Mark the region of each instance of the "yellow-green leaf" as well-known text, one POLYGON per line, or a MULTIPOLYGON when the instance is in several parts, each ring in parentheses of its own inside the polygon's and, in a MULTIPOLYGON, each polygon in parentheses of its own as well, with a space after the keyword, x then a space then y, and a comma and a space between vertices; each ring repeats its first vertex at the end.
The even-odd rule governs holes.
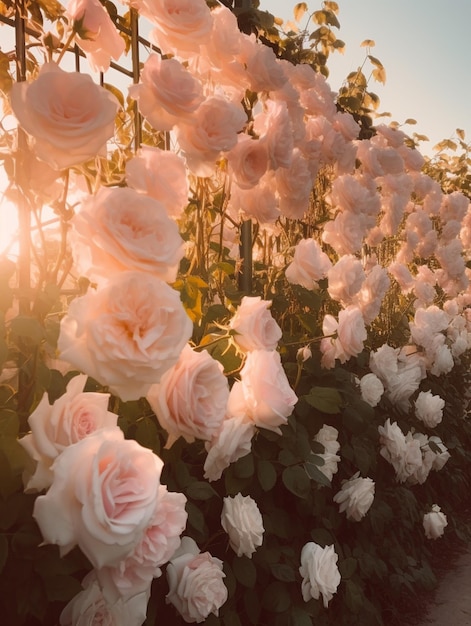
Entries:
POLYGON ((294 19, 298 22, 302 19, 303 15, 308 11, 308 7, 306 3, 305 2, 301 2, 301 3, 296 4, 293 10, 294 15, 294 19))
POLYGON ((382 68, 376 68, 372 71, 372 75, 375 80, 380 83, 385 84, 386 80, 386 71, 382 68))

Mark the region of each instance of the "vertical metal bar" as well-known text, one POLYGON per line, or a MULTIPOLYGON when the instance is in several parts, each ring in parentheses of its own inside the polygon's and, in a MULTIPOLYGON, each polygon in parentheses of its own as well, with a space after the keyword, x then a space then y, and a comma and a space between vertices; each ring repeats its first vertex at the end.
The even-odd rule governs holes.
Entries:
POLYGON ((239 290, 243 292, 247 295, 251 294, 253 289, 252 282, 253 265, 252 258, 252 220, 245 220, 240 227, 240 244, 239 248, 240 252, 240 266, 238 279, 239 285, 239 290))
MULTIPOLYGON (((131 9, 130 14, 131 40, 131 49, 132 65, 133 83, 138 84, 140 77, 139 43, 139 17, 138 13, 135 9, 131 9)), ((141 119, 136 100, 134 103, 134 129, 135 133, 134 140, 135 150, 137 151, 140 147, 142 140, 142 132, 141 119)))

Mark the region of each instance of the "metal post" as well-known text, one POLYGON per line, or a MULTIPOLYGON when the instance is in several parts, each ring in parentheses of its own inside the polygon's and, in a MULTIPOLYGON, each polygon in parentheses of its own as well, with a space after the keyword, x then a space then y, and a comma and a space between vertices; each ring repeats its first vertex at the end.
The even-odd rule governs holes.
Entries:
POLYGON ((245 220, 240 227, 240 244, 239 248, 240 252, 240 266, 238 279, 239 285, 239 290, 250 296, 252 292, 252 275, 253 271, 252 254, 252 220, 245 220))

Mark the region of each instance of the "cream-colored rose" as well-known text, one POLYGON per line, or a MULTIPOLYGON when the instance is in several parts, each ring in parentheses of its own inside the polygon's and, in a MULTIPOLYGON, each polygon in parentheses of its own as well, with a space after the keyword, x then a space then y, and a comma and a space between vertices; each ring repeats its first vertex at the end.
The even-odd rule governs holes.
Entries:
POLYGON ((147 399, 158 419, 160 424, 168 432, 167 449, 181 436, 190 443, 197 439, 210 441, 220 429, 225 415, 229 393, 229 386, 221 364, 211 357, 207 351, 197 352, 188 345, 183 348, 177 364, 163 374, 160 383, 152 385, 147 395, 147 399))
POLYGON ((128 188, 103 188, 94 196, 90 196, 71 220, 72 229, 70 238, 74 260, 79 272, 93 279, 107 279, 126 270, 131 270, 148 273, 167 282, 175 281, 179 263, 184 253, 184 247, 176 223, 169 218, 163 206, 156 200, 128 188))
POLYGON ((223 503, 223 508, 221 516, 221 524, 228 535, 230 545, 239 557, 244 555, 250 559, 257 548, 262 545, 264 529, 262 516, 255 501, 249 496, 243 496, 239 493, 233 497, 225 497, 223 503))
POLYGON ((250 296, 244 296, 235 314, 230 321, 229 327, 235 332, 233 338, 238 347, 247 352, 254 350, 275 350, 282 335, 281 329, 270 313, 269 309, 271 305, 270 301, 262 300, 260 296, 248 297, 250 296))
POLYGON ((189 623, 193 622, 201 623, 211 614, 218 615, 219 609, 225 602, 227 598, 227 589, 223 581, 225 575, 222 568, 223 564, 221 560, 213 556, 208 552, 201 553, 195 541, 188 537, 183 537, 180 548, 176 552, 170 561, 166 570, 169 587, 169 592, 166 597, 167 602, 173 604, 185 621, 189 623))
POLYGON ((323 252, 319 244, 313 239, 302 239, 296 246, 294 252, 293 260, 286 269, 285 273, 287 281, 293 284, 298 284, 307 289, 314 289, 318 287, 317 281, 325 277, 332 264, 327 254, 323 252))
POLYGON ((37 78, 32 83, 18 82, 13 85, 11 91, 11 107, 20 125, 34 140, 34 146, 37 156, 57 169, 62 169, 77 165, 104 153, 107 140, 113 136, 115 116, 118 108, 118 102, 109 91, 94 83, 89 75, 76 72, 69 73, 62 70, 53 63, 47 63, 42 66, 37 78))
POLYGON ((345 512, 348 519, 359 521, 364 517, 370 508, 374 500, 375 484, 371 478, 361 478, 358 471, 351 479, 343 482, 341 489, 333 498, 334 502, 340 505, 339 508, 340 512, 345 512))
POLYGON ((179 293, 157 278, 142 272, 125 272, 111 280, 107 285, 96 292, 90 291, 85 295, 72 301, 67 314, 61 322, 58 346, 61 358, 105 385, 124 400, 138 399, 146 395, 152 384, 158 382, 163 374, 177 362, 181 351, 191 336, 192 324, 181 303, 179 293))
POLYGON ((189 187, 185 162, 181 157, 173 152, 147 146, 142 146, 137 155, 126 163, 126 181, 129 186, 141 193, 148 195, 157 200, 164 206, 170 218, 179 218, 188 203, 189 187))
POLYGON ((302 593, 304 601, 308 602, 311 598, 318 599, 322 596, 324 606, 326 609, 336 590, 341 580, 341 576, 337 564, 338 558, 333 545, 323 547, 313 542, 308 542, 303 548, 301 554, 301 565, 299 572, 303 578, 302 585, 302 593))
POLYGON ((218 480, 221 476, 223 471, 232 463, 251 452, 251 443, 252 439, 255 434, 255 425, 250 421, 246 420, 244 416, 225 419, 220 430, 210 443, 206 443, 206 448, 208 453, 204 465, 204 477, 210 481, 218 480))
POLYGON ((287 419, 297 401, 297 396, 291 388, 281 363, 280 355, 277 351, 255 350, 247 354, 246 361, 240 373, 241 380, 235 382, 230 392, 227 413, 230 417, 243 416, 253 422, 256 426, 270 430, 281 434, 280 426, 287 423, 287 419))
POLYGON ((79 441, 91 433, 101 428, 112 427, 117 425, 118 416, 108 411, 108 405, 110 394, 89 392, 82 392, 88 376, 80 375, 71 379, 67 386, 66 392, 50 406, 46 392, 40 402, 28 419, 31 432, 18 441, 36 462, 35 472, 28 480, 25 486, 25 491, 39 491, 47 488, 51 485, 53 478, 51 466, 56 458, 66 447, 79 441))
POLYGON ((429 539, 436 539, 442 536, 445 528, 448 524, 446 516, 438 505, 434 504, 429 513, 424 514, 423 521, 423 525, 426 537, 429 539))
POLYGON ((338 470, 338 464, 341 460, 341 458, 337 453, 340 448, 340 444, 337 439, 338 437, 338 430, 332 426, 324 425, 318 432, 314 438, 315 441, 322 444, 325 449, 323 453, 316 453, 316 455, 321 457, 325 461, 323 465, 318 466, 319 471, 323 473, 329 481, 332 481, 333 476, 338 470))
POLYGON ((373 407, 377 406, 384 392, 384 387, 380 379, 376 375, 372 373, 368 373, 360 379, 360 387, 362 399, 366 402, 373 407))
POLYGON ((149 593, 145 592, 140 593, 126 599, 119 598, 110 601, 97 579, 95 571, 93 569, 82 581, 83 590, 70 601, 63 610, 60 616, 60 626, 84 626, 88 624, 108 624, 114 626, 142 626, 146 618, 149 593))
POLYGON ((47 493, 38 497, 35 502, 33 514, 40 528, 45 543, 59 545, 61 555, 67 554, 77 544, 95 568, 117 564, 131 553, 151 521, 155 510, 163 463, 152 451, 141 446, 135 440, 125 440, 123 432, 116 427, 99 430, 64 450, 53 465, 54 480, 47 493))
POLYGON ((156 130, 169 131, 182 119, 189 119, 204 99, 202 84, 175 58, 167 59, 162 59, 160 55, 152 54, 148 58, 143 67, 140 84, 129 86, 129 95, 137 101, 140 112, 156 130))
POLYGON ((416 417, 425 423, 429 428, 433 428, 442 421, 443 413, 445 402, 439 395, 433 395, 431 391, 426 392, 420 392, 415 402, 415 411, 416 417))
POLYGON ((93 70, 104 72, 109 69, 111 57, 117 61, 125 51, 125 41, 119 34, 104 6, 97 0, 71 0, 68 4, 66 14, 76 35, 76 43, 84 52, 93 70))

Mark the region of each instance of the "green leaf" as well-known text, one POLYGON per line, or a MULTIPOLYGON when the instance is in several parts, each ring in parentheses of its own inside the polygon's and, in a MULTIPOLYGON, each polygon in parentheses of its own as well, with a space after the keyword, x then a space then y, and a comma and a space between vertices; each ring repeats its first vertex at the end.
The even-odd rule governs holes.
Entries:
POLYGON ((271 565, 271 572, 276 579, 282 582, 294 582, 296 579, 296 574, 293 568, 287 564, 279 563, 271 565))
POLYGON ((4 534, 0 534, 0 573, 1 573, 6 563, 8 556, 8 542, 7 538, 4 534))
POLYGON ((154 419, 149 416, 145 416, 137 420, 136 425, 135 434, 134 436, 135 440, 142 446, 150 449, 157 453, 160 453, 160 441, 158 429, 154 419))
POLYGON ((16 438, 19 432, 19 420, 18 415, 15 411, 8 409, 2 408, 4 409, 0 409, 0 436, 16 438))
POLYGON ((364 596, 360 587, 355 583, 351 580, 346 580, 346 604, 349 609, 354 613, 358 613, 362 610, 364 596))
POLYGON ((234 476, 238 478, 251 478, 254 473, 254 465, 253 454, 249 453, 235 462, 232 467, 233 467, 234 476))
POLYGON ((275 613, 281 613, 287 610, 291 604, 291 599, 287 587, 282 582, 275 582, 268 585, 263 593, 262 602, 265 609, 275 613))
POLYGON ((348 557, 339 563, 339 570, 343 579, 347 579, 352 577, 356 570, 357 566, 357 559, 352 557, 348 557))
POLYGON ((244 587, 251 588, 255 587, 257 575, 257 571, 255 566, 251 559, 250 559, 245 556, 237 557, 233 558, 232 567, 233 571, 236 578, 244 587))
POLYGON ((69 601, 82 590, 80 582, 75 578, 71 576, 57 575, 59 576, 45 576, 43 580, 47 598, 51 602, 67 602, 69 601))
POLYGON ((313 622, 310 615, 302 608, 298 606, 294 606, 291 611, 292 623, 296 626, 312 626, 313 622))
POLYGON ((46 337, 43 328, 37 319, 25 316, 17 316, 11 320, 11 334, 17 338, 27 338, 35 345, 39 345, 41 341, 46 337))
MULTIPOLYGON (((223 622, 224 626, 242 626, 238 613, 234 610, 226 609, 223 616, 223 622)), ((215 621, 215 624, 220 622, 215 621)), ((205 622, 209 624, 208 620, 205 622)))
POLYGON ((342 405, 342 398, 338 390, 334 388, 322 387, 318 387, 316 386, 311 389, 309 394, 303 397, 303 399, 315 408, 327 414, 338 414, 342 405))
POLYGON ((276 470, 272 463, 268 460, 260 459, 257 465, 257 475, 260 485, 264 491, 270 491, 275 486, 277 479, 277 475, 276 470))
POLYGON ((330 487, 331 483, 327 477, 319 470, 316 464, 307 462, 303 465, 306 471, 310 478, 314 480, 319 484, 323 486, 330 487))
POLYGON ((205 501, 210 499, 215 496, 219 495, 209 483, 202 481, 195 481, 188 485, 186 492, 187 496, 195 500, 205 501))
POLYGON ((205 519, 203 514, 201 510, 191 501, 187 501, 186 505, 186 509, 188 513, 188 524, 197 531, 204 534, 206 528, 205 519))
POLYGON ((310 479, 304 468, 299 465, 285 468, 282 474, 283 483, 290 492, 299 497, 304 499, 308 497, 311 487, 310 479))
POLYGON ((254 626, 259 626, 261 608, 259 595, 256 590, 251 589, 247 589, 244 594, 244 607, 251 624, 254 626))

